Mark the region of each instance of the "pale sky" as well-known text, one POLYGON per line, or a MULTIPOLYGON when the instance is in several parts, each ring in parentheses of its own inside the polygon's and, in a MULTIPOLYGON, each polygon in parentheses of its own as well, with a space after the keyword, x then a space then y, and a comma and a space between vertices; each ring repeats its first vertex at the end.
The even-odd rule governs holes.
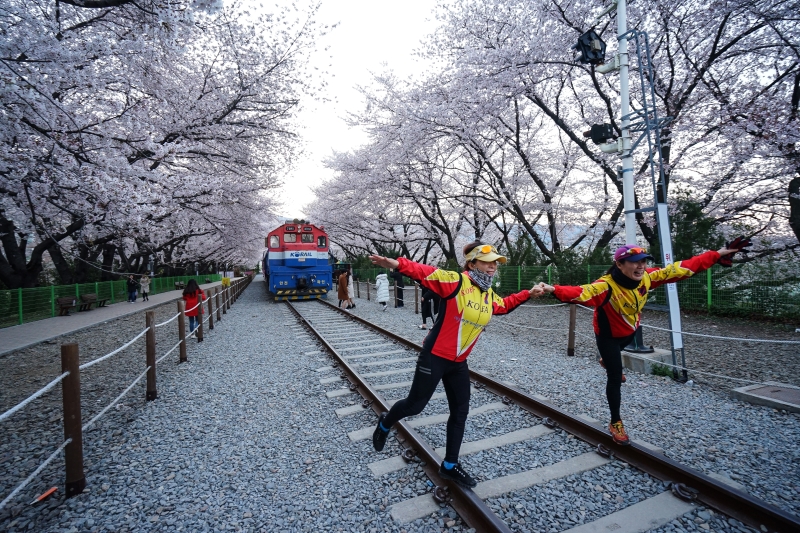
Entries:
POLYGON ((327 97, 333 102, 325 104, 306 101, 298 122, 305 125, 302 133, 305 139, 307 156, 290 175, 286 176, 281 196, 284 200, 284 208, 280 215, 291 218, 307 216, 301 209, 313 199, 310 189, 332 176, 321 162, 334 151, 350 151, 365 143, 367 139, 363 131, 349 129, 344 120, 348 112, 359 112, 363 106, 362 99, 355 86, 370 84, 371 72, 377 73, 390 69, 401 77, 409 77, 421 70, 419 63, 412 55, 413 50, 419 47, 422 39, 434 30, 433 11, 434 2, 430 0, 407 0, 403 2, 390 2, 358 0, 323 0, 318 19, 322 23, 340 25, 322 39, 312 63, 326 69, 330 73, 327 97), (325 46, 330 46, 329 51, 324 51, 325 46))

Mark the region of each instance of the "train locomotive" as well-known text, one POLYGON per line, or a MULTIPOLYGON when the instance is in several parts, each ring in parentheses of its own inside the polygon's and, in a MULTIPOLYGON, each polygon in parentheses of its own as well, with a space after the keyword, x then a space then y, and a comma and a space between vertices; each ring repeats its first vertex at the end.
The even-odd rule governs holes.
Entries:
POLYGON ((274 295, 275 301, 316 299, 327 297, 327 292, 332 288, 332 269, 329 263, 329 247, 328 236, 324 229, 302 220, 286 222, 268 234, 265 244, 267 248, 263 260, 264 274, 268 289, 274 295))

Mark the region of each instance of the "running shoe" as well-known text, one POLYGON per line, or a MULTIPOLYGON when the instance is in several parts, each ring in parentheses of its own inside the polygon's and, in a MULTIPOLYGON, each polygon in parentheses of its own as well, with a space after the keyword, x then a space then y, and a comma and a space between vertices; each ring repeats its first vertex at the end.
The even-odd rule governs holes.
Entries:
POLYGON ((444 479, 450 480, 465 488, 473 488, 478 484, 461 466, 458 462, 452 469, 446 469, 443 464, 441 465, 438 474, 444 479))
POLYGON ((423 325, 419 325, 418 328, 422 330, 426 330, 427 329, 426 325, 422 324, 423 325))
POLYGON ((382 451, 385 445, 389 432, 390 431, 385 431, 381 428, 381 424, 387 417, 388 413, 383 412, 378 419, 378 423, 375 430, 373 434, 373 444, 375 451, 380 452, 382 451))
POLYGON ((630 440, 627 434, 622 421, 620 419, 619 421, 610 423, 609 426, 609 430, 612 436, 615 443, 621 445, 630 445, 630 440))
MULTIPOLYGON (((626 376, 623 372, 622 374, 622 378, 621 379, 622 383, 625 383, 626 381, 626 376)), ((604 363, 601 358, 599 361, 600 366, 605 369, 605 367, 604 363)))

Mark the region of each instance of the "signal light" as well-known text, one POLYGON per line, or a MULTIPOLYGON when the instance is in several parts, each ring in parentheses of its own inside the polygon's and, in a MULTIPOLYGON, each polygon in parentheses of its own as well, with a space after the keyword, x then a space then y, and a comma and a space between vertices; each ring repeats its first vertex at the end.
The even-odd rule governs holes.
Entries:
POLYGON ((610 124, 596 124, 591 126, 590 131, 584 132, 583 136, 591 139, 593 143, 598 145, 606 143, 607 141, 616 137, 612 127, 610 124))
POLYGON ((580 52, 579 62, 597 65, 604 63, 605 57, 606 44, 594 30, 590 30, 580 36, 577 43, 572 48, 580 52))

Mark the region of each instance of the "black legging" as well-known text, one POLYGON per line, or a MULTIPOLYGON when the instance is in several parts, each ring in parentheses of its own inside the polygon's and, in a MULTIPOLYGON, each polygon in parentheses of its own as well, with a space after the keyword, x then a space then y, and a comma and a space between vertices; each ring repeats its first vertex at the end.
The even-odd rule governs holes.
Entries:
POLYGON ((469 371, 466 361, 454 362, 434 355, 424 349, 419 356, 411 388, 407 397, 396 402, 389 412, 383 425, 389 428, 404 418, 419 414, 426 406, 440 381, 442 381, 448 401, 450 414, 447 424, 446 451, 444 461, 457 464, 461 444, 463 439, 465 424, 469 411, 470 389, 469 371))
POLYGON ((596 343, 606 370, 607 378, 606 393, 610 411, 612 423, 621 420, 620 411, 621 398, 622 368, 621 349, 629 345, 633 338, 633 335, 623 338, 616 338, 596 336, 596 343))

